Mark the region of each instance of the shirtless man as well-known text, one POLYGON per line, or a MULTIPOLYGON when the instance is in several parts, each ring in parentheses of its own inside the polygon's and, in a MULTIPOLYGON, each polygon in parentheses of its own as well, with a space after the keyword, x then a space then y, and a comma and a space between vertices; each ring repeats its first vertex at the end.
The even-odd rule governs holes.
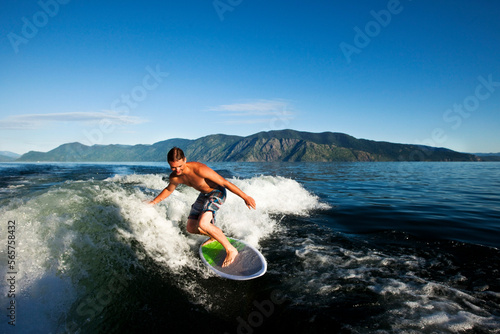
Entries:
POLYGON ((232 246, 220 228, 214 225, 216 212, 225 201, 226 193, 226 188, 243 199, 248 208, 256 209, 256 204, 253 198, 247 195, 232 183, 228 181, 206 165, 198 162, 187 162, 183 152, 180 148, 174 147, 168 152, 167 159, 172 171, 169 177, 169 185, 149 204, 155 204, 167 198, 176 188, 180 184, 184 184, 200 191, 200 195, 192 206, 188 219, 186 228, 189 233, 209 235, 210 239, 206 243, 216 240, 220 242, 225 249, 227 254, 222 266, 223 267, 229 266, 234 260, 238 253, 236 248, 232 246))

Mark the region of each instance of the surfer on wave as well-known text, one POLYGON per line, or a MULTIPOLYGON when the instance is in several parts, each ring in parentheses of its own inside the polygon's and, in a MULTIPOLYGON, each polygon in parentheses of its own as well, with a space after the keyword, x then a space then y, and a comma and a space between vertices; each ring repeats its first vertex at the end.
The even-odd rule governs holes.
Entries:
POLYGON ((167 159, 172 171, 169 177, 169 185, 149 204, 155 204, 167 198, 176 188, 180 184, 184 184, 200 191, 200 195, 192 206, 188 219, 186 228, 189 233, 209 235, 210 239, 206 243, 211 242, 215 240, 221 243, 225 249, 227 254, 222 267, 229 266, 237 256, 238 252, 234 246, 232 246, 220 228, 215 226, 215 215, 220 206, 224 203, 226 196, 226 188, 243 199, 248 208, 256 208, 255 200, 207 166, 198 162, 187 162, 184 153, 180 148, 174 147, 168 152, 167 159))

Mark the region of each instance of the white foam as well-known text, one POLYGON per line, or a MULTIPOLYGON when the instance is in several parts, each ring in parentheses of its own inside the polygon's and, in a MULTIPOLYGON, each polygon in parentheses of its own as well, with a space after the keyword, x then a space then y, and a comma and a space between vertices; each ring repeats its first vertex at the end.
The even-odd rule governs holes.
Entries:
MULTIPOLYGON (((17 200, 0 209, 0 221, 16 220, 18 228, 16 238, 18 272, 19 290, 18 301, 23 304, 23 320, 17 330, 28 332, 40 329, 45 332, 53 332, 68 315, 70 308, 79 308, 75 303, 100 286, 107 286, 103 272, 126 272, 130 267, 139 266, 146 256, 173 273, 171 277, 175 280, 175 274, 188 270, 200 277, 212 276, 199 260, 196 250, 201 239, 186 232, 185 225, 190 208, 199 193, 188 187, 180 187, 166 200, 155 206, 150 206, 146 202, 158 194, 167 184, 161 175, 118 175, 103 181, 69 181, 24 200, 17 200), (139 241, 140 247, 131 247, 139 241)), ((262 239, 280 230, 279 218, 285 214, 306 216, 310 210, 326 207, 316 197, 307 191, 297 182, 286 178, 262 176, 244 180, 236 179, 229 180, 257 201, 257 210, 249 210, 242 199, 228 191, 226 202, 217 214, 217 224, 227 235, 243 239, 257 247, 262 239)), ((202 304, 209 310, 211 301, 205 289, 195 282, 179 278, 178 285, 192 296, 193 301, 202 304)), ((6 224, 0 224, 1 242, 6 245, 6 224)), ((5 285, 2 284, 1 294, 6 295, 5 285)), ((0 255, 5 259, 5 251, 2 247, 0 255)), ((77 311, 76 320, 81 320, 77 311)), ((5 265, 1 269, 5 275, 5 265)))
MULTIPOLYGON (((162 177, 155 175, 128 175, 113 177, 107 181, 119 185, 123 183, 139 186, 133 193, 125 193, 118 190, 112 190, 106 195, 119 205, 123 216, 130 227, 130 231, 120 230, 120 234, 126 239, 140 241, 148 255, 158 263, 165 265, 174 271, 184 268, 194 270, 203 277, 212 275, 200 262, 196 254, 201 239, 206 238, 188 234, 184 230, 190 208, 199 193, 190 187, 180 186, 166 199, 153 207, 145 203, 155 197, 167 184, 162 177), (145 193, 143 187, 148 188, 145 193)), ((308 192, 297 182, 286 178, 261 176, 250 179, 231 179, 230 181, 255 200, 257 205, 257 210, 250 210, 241 198, 228 191, 226 202, 217 213, 216 224, 229 236, 244 240, 256 247, 262 239, 280 230, 279 219, 283 214, 306 215, 311 210, 325 207, 316 197, 308 192)), ((203 303, 205 307, 210 308, 206 303, 206 292, 192 282, 188 284, 179 282, 180 286, 193 296, 193 302, 203 303)))
POLYGON ((25 186, 25 184, 21 184, 17 185, 10 185, 6 188, 9 189, 14 189, 21 188, 25 186))
POLYGON ((128 175, 116 175, 113 177, 109 178, 105 181, 120 183, 125 184, 139 184, 143 185, 148 188, 155 189, 162 189, 167 186, 168 182, 164 180, 162 175, 157 174, 153 175, 132 174, 128 175))
MULTIPOLYGON (((166 208, 163 206, 153 207, 143 202, 144 198, 138 193, 127 195, 110 189, 103 192, 105 196, 111 200, 115 205, 120 207, 122 217, 126 222, 125 227, 120 227, 117 229, 119 234, 129 243, 135 240, 139 241, 149 256, 157 262, 165 265, 174 270, 180 267, 192 264, 189 244, 179 225, 174 219, 167 219, 166 208)), ((173 201, 176 202, 176 196, 173 196, 173 201)), ((174 214, 175 218, 180 218, 178 215, 174 214)))
MULTIPOLYGON (((69 203, 68 195, 60 192, 49 192, 28 201, 20 207, 18 202, 0 210, 0 217, 1 221, 15 220, 16 224, 15 240, 16 254, 16 299, 18 319, 22 313, 22 321, 16 322, 16 329, 22 332, 33 332, 37 330, 48 333, 69 308, 76 294, 76 290, 70 277, 65 275, 67 267, 65 259, 71 251, 69 246, 74 235, 66 226, 72 225, 72 218, 63 214, 58 215, 52 212, 63 213, 57 207, 69 203)), ((2 238, 2 244, 6 244, 6 224, 1 224, 0 231, 2 238)), ((2 295, 7 295, 6 286, 2 284, 2 295)), ((2 266, 2 277, 6 277, 4 273, 7 266, 2 266)), ((2 247, 0 254, 3 260, 5 255, 2 247)))
MULTIPOLYGON (((280 177, 261 176, 246 180, 234 179, 229 180, 243 191, 255 199, 257 206, 257 210, 249 210, 241 198, 229 192, 225 203, 217 213, 217 224, 227 235, 242 239, 257 247, 260 240, 274 232, 278 228, 276 219, 271 216, 278 214, 307 215, 310 210, 326 208, 325 204, 320 203, 318 198, 307 191, 296 181, 280 177)), ((167 199, 154 207, 160 216, 154 218, 151 210, 144 208, 138 209, 136 201, 120 202, 123 207, 131 206, 124 210, 131 222, 155 219, 161 219, 151 226, 156 229, 166 224, 184 224, 187 218, 191 205, 195 200, 198 194, 194 189, 187 187, 180 187, 167 199), (160 220, 165 218, 169 223, 160 220)), ((167 184, 160 175, 127 175, 110 178, 110 182, 139 184, 147 188, 157 190, 147 194, 137 194, 139 200, 144 201, 157 195, 167 184)))
POLYGON ((261 176, 243 180, 235 179, 229 180, 256 201, 257 210, 249 210, 241 199, 237 196, 229 192, 227 197, 226 204, 222 206, 219 215, 221 226, 223 230, 227 230, 231 235, 244 240, 257 247, 259 240, 279 230, 278 218, 282 215, 298 215, 303 216, 308 215, 311 210, 318 209, 323 209, 329 206, 322 204, 317 197, 307 191, 297 181, 281 177, 261 176))
MULTIPOLYGON (((388 309, 381 317, 380 321, 391 325, 391 332, 458 332, 470 330, 476 327, 498 331, 499 317, 485 310, 483 299, 465 291, 454 288, 449 284, 430 281, 418 276, 419 268, 426 260, 413 255, 389 255, 368 249, 346 249, 334 244, 326 244, 321 236, 321 231, 300 239, 295 238, 287 241, 296 245, 295 254, 302 266, 295 266, 293 273, 281 272, 281 279, 287 290, 296 293, 290 298, 294 303, 319 307, 329 304, 332 299, 359 293, 365 288, 369 289, 381 299, 388 309)), ((451 277, 451 281, 464 281, 463 276, 451 277)), ((356 333, 359 328, 352 327, 356 333)))

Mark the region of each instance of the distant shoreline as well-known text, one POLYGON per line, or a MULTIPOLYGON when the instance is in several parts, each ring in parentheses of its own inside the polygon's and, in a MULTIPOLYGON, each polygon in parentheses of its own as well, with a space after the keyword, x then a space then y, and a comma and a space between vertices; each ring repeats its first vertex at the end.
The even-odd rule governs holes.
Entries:
POLYGON ((135 145, 94 145, 90 146, 79 143, 72 143, 64 144, 48 152, 30 151, 13 161, 18 162, 149 162, 161 162, 166 160, 166 154, 170 148, 177 146, 183 149, 190 160, 210 162, 219 162, 223 161, 234 162, 346 162, 364 161, 368 162, 401 161, 498 161, 495 156, 469 154, 457 152, 450 149, 418 145, 394 143, 355 138, 347 134, 330 132, 315 133, 292 130, 281 130, 256 133, 246 137, 220 134, 212 135, 192 140, 175 138, 148 145, 141 144, 135 145))

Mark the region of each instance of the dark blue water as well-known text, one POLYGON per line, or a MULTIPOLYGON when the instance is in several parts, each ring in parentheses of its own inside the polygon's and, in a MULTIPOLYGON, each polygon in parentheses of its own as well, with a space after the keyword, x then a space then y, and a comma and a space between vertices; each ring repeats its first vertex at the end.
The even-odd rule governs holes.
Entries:
POLYGON ((266 331, 304 333, 499 333, 500 324, 500 163, 221 163, 209 165, 257 200, 257 210, 251 212, 237 196, 229 196, 219 215, 218 224, 228 235, 244 239, 258 247, 268 260, 268 274, 252 281, 238 282, 221 279, 210 273, 197 257, 197 249, 202 240, 185 232, 187 212, 197 193, 183 186, 165 201, 154 207, 144 204, 165 187, 166 164, 0 164, 0 262, 7 263, 8 235, 16 234, 15 297, 9 298, 8 269, 2 265, 1 332, 40 333, 204 332, 209 333, 258 333, 266 331), (16 301, 16 327, 8 324, 9 302, 16 301), (9 221, 16 221, 16 233, 9 233, 9 221))

